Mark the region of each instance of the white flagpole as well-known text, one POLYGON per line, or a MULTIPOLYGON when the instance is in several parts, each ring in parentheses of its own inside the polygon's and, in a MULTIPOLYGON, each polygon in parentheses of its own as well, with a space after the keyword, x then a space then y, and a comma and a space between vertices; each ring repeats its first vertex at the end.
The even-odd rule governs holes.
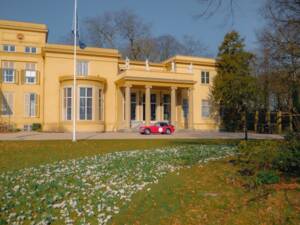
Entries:
POLYGON ((76 142, 76 76, 77 62, 76 58, 77 50, 76 52, 77 40, 77 0, 74 0, 74 29, 73 27, 74 35, 74 58, 73 67, 74 65, 73 72, 74 72, 73 77, 73 134, 72 141, 75 142, 76 142))

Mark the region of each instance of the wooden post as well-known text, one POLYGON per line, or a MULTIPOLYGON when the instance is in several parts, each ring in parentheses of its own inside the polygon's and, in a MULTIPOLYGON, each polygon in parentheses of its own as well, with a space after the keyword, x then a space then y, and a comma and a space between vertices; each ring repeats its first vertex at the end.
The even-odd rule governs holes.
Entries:
POLYGON ((259 115, 259 111, 255 111, 254 125, 254 131, 257 132, 258 125, 259 115))
POLYGON ((280 135, 282 132, 282 113, 283 112, 279 111, 277 113, 277 119, 276 117, 277 123, 277 131, 280 135))
POLYGON ((268 129, 268 133, 271 133, 271 127, 270 124, 271 126, 270 120, 271 120, 270 116, 271 118, 270 111, 267 111, 266 114, 266 120, 268 129))
POLYGON ((289 115, 289 129, 291 133, 293 130, 293 116, 291 112, 289 115))

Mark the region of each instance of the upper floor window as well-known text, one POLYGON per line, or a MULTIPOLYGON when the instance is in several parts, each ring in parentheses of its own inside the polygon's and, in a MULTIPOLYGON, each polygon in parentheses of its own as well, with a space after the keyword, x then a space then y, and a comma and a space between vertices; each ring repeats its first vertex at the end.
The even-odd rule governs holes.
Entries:
POLYGON ((2 79, 4 83, 15 83, 16 80, 15 77, 16 76, 14 68, 14 62, 10 61, 3 61, 2 64, 2 79))
POLYGON ((209 100, 202 100, 201 105, 201 110, 202 114, 201 112, 202 117, 207 118, 209 117, 211 112, 211 108, 209 100))
POLYGON ((15 52, 16 48, 15 50, 15 45, 3 45, 3 51, 8 52, 15 52))
POLYGON ((1 115, 5 116, 9 116, 13 114, 13 93, 9 92, 3 92, 3 94, 1 96, 1 115))
POLYGON ((208 71, 202 71, 201 74, 201 83, 204 84, 209 84, 210 82, 210 75, 208 71))
POLYGON ((77 69, 76 74, 79 76, 87 76, 88 74, 88 61, 78 60, 77 63, 77 69))
POLYGON ((28 84, 35 84, 37 80, 37 74, 36 67, 36 63, 26 63, 25 72, 25 83, 28 84))
POLYGON ((25 53, 34 53, 34 55, 37 51, 36 47, 26 46, 25 49, 25 53))

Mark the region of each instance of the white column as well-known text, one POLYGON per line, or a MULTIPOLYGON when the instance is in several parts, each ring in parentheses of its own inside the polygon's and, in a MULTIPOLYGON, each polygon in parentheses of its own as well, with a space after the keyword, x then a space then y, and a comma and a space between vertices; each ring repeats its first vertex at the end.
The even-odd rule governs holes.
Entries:
POLYGON ((131 104, 130 93, 131 85, 126 85, 125 88, 125 128, 130 128, 130 118, 131 108, 130 110, 131 104))
POLYGON ((188 107, 189 105, 188 114, 188 127, 189 129, 193 129, 194 128, 193 125, 194 124, 193 117, 194 119, 193 115, 194 111, 193 113, 193 88, 189 88, 188 91, 188 107))
POLYGON ((171 124, 175 126, 176 124, 176 91, 177 87, 171 87, 171 124))
POLYGON ((151 89, 152 87, 150 86, 146 86, 145 89, 145 123, 146 125, 150 125, 151 117, 151 101, 150 103, 151 89))

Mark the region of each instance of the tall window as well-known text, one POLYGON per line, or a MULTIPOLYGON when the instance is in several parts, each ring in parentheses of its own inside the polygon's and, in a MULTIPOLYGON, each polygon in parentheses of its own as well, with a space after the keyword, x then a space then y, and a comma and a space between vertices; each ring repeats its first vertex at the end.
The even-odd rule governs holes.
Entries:
POLYGON ((87 76, 88 74, 88 63, 87 61, 79 60, 77 62, 77 71, 76 71, 78 76, 87 76))
POLYGON ((15 52, 15 45, 3 45, 3 51, 8 52, 15 52))
POLYGON ((136 93, 131 93, 131 120, 136 120, 136 103, 137 105, 136 98, 136 93))
POLYGON ((37 94, 33 93, 26 93, 25 96, 25 116, 28 117, 36 117, 37 115, 37 94))
POLYGON ((92 120, 92 88, 82 87, 80 89, 80 110, 79 117, 80 115, 80 120, 92 120))
POLYGON ((34 63, 26 63, 25 72, 25 83, 28 84, 35 84, 37 80, 36 64, 34 63))
POLYGON ((151 94, 150 98, 151 102, 151 120, 156 120, 156 94, 151 94))
POLYGON ((64 89, 64 120, 71 120, 72 118, 72 89, 71 87, 67 87, 65 88, 64 89))
POLYGON ((15 77, 14 62, 10 61, 3 61, 2 66, 3 67, 2 72, 2 77, 3 75, 2 79, 4 83, 15 83, 15 77))
POLYGON ((163 97, 163 119, 166 120, 170 120, 170 110, 171 112, 170 105, 170 95, 168 94, 164 94, 163 97))
POLYGON ((37 51, 36 47, 26 46, 25 49, 25 53, 31 53, 35 54, 37 51))
POLYGON ((211 112, 210 104, 208 100, 202 100, 201 109, 202 115, 201 113, 202 117, 207 118, 210 116, 210 110, 211 112))
POLYGON ((209 84, 210 80, 210 75, 208 71, 202 71, 201 74, 201 83, 204 84, 209 84))
POLYGON ((103 103, 104 105, 103 99, 104 101, 103 96, 103 90, 101 89, 99 89, 99 94, 98 98, 99 102, 99 119, 100 121, 103 120, 103 103))
POLYGON ((8 92, 4 92, 1 96, 1 115, 8 116, 12 115, 13 113, 13 93, 8 92))

